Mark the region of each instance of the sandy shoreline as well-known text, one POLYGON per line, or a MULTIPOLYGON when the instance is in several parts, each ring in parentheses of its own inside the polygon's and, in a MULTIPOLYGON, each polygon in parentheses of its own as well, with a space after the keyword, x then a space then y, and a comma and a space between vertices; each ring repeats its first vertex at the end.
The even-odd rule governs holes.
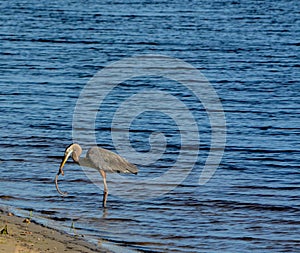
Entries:
POLYGON ((0 233, 0 253, 55 253, 66 252, 73 253, 79 252, 83 253, 102 252, 111 252, 106 249, 100 247, 89 243, 79 236, 74 236, 54 230, 32 222, 25 222, 25 219, 20 217, 14 216, 13 214, 4 212, 0 210, 0 232, 2 229, 2 234, 0 233), (4 229, 7 224, 7 235, 5 229, 4 229))

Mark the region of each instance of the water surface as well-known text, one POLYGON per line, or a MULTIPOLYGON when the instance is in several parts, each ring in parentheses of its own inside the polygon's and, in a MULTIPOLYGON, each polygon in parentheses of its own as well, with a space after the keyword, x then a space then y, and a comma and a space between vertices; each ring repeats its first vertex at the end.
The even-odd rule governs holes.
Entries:
MULTIPOLYGON (((95 241, 103 238, 111 243, 142 252, 296 252, 300 248, 299 153, 299 91, 299 12, 300 6, 299 1, 171 1, 74 1, 30 1, 1 1, 0 34, 1 51, 0 64, 0 168, 1 172, 0 204, 26 215, 33 209, 33 217, 46 224, 69 232, 73 221, 77 232, 95 241), (210 132, 209 121, 203 107, 198 107, 180 85, 175 82, 157 77, 132 80, 114 91, 104 113, 96 116, 97 142, 109 150, 115 150, 111 137, 111 116, 123 99, 133 94, 132 86, 143 89, 157 87, 184 100, 191 109, 199 125, 201 138, 198 160, 189 176, 172 191, 153 199, 135 200, 133 191, 131 199, 109 194, 107 211, 101 208, 101 189, 92 183, 81 168, 71 163, 66 164, 66 176, 60 180, 61 187, 69 192, 68 198, 61 198, 55 190, 53 180, 65 148, 72 142, 72 124, 74 108, 81 91, 93 75, 110 63, 135 54, 161 54, 184 60, 200 70, 208 79, 216 90, 223 104, 227 125, 227 143, 223 159, 215 175, 206 185, 198 186, 198 178, 207 157, 210 144, 210 132)), ((154 176, 167 170, 176 160, 180 147, 180 133, 172 119, 158 113, 144 113, 133 121, 131 137, 137 150, 143 152, 149 151, 149 137, 152 133, 162 129, 168 141, 168 149, 162 158, 149 166, 141 165, 137 180, 154 176)), ((117 185, 111 177, 109 184, 117 185)))

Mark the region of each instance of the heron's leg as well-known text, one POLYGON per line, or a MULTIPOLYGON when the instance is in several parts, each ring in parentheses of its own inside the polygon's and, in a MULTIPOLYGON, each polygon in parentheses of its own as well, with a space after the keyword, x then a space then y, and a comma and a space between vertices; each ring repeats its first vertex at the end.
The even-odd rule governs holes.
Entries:
POLYGON ((104 186, 103 199, 103 206, 105 209, 106 205, 106 202, 108 194, 108 189, 106 181, 106 175, 105 171, 101 170, 100 169, 100 173, 103 179, 104 186))

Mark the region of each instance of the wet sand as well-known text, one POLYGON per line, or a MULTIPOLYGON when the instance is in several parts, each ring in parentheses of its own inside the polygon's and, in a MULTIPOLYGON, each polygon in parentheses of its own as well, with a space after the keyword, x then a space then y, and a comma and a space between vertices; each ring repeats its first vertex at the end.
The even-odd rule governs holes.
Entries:
POLYGON ((27 219, 17 217, 10 213, 7 213, 0 210, 0 253, 44 253, 73 252, 89 253, 96 252, 110 252, 110 251, 89 243, 85 241, 82 237, 74 235, 74 236, 51 229, 35 223, 27 219), (6 234, 6 225, 8 234, 6 234))

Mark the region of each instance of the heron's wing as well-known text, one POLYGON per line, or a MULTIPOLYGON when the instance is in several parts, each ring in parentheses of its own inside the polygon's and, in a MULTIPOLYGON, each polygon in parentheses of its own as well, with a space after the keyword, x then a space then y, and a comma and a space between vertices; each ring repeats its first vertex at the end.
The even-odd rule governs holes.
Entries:
POLYGON ((105 170, 103 171, 107 172, 130 173, 137 174, 138 170, 138 169, 135 165, 130 163, 125 159, 115 153, 105 149, 98 147, 93 147, 88 150, 86 157, 89 161, 95 168, 105 170))

